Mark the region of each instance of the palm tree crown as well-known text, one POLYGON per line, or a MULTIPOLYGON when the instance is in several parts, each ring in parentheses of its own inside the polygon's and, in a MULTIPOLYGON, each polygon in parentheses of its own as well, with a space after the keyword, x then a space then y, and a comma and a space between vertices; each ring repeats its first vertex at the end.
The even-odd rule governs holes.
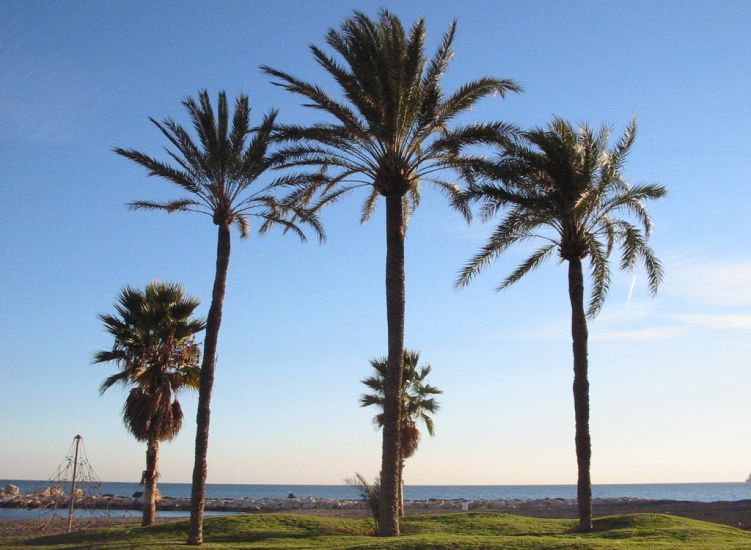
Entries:
POLYGON ((458 200, 480 203, 480 216, 487 221, 508 206, 501 222, 484 247, 471 259, 460 273, 456 285, 464 286, 486 266, 512 245, 538 239, 545 243, 515 269, 499 286, 498 291, 516 282, 540 265, 556 251, 562 260, 589 258, 593 287, 587 313, 591 318, 598 313, 606 297, 610 282, 610 254, 617 245, 621 247, 620 268, 631 269, 640 258, 645 267, 651 292, 655 293, 663 277, 662 266, 647 243, 652 230, 652 222, 643 201, 663 197, 667 192, 661 184, 630 185, 623 177, 622 167, 634 141, 637 121, 632 121, 612 149, 607 147, 611 129, 604 127, 596 132, 586 125, 577 130, 567 121, 556 117, 547 128, 523 132, 518 140, 506 144, 496 161, 475 159, 467 172, 474 181, 458 200))
POLYGON ((244 95, 237 96, 231 121, 226 94, 220 91, 215 114, 207 90, 199 92, 198 101, 189 97, 181 102, 189 114, 198 140, 197 144, 185 128, 170 118, 159 121, 149 118, 176 149, 165 151, 174 163, 165 162, 132 149, 114 148, 116 153, 148 169, 149 175, 164 178, 187 192, 187 196, 163 202, 141 200, 130 203, 131 208, 161 210, 169 213, 191 211, 210 215, 215 225, 223 226, 235 225, 244 239, 250 234, 250 217, 259 219, 258 233, 263 234, 276 224, 305 240, 305 235, 291 218, 303 219, 322 237, 317 219, 280 199, 273 193, 278 186, 275 182, 251 190, 251 185, 271 166, 272 158, 268 151, 277 114, 274 110, 266 114, 258 127, 250 127, 250 107, 248 97, 244 95))
POLYGON ((119 295, 115 315, 103 314, 99 316, 107 332, 115 338, 112 350, 97 351, 93 363, 116 363, 121 370, 104 380, 100 388, 101 393, 118 383, 132 386, 123 409, 123 419, 130 432, 140 441, 173 439, 180 429, 183 417, 180 405, 176 398, 177 393, 184 388, 198 388, 200 350, 193 336, 204 329, 203 322, 190 317, 199 303, 196 299, 184 296, 182 286, 175 284, 152 282, 142 291, 126 286, 119 295))
MULTIPOLYGON (((434 435, 434 424, 432 416, 441 408, 434 397, 443 391, 425 381, 433 368, 428 364, 418 368, 419 358, 419 351, 405 350, 404 357, 404 372, 402 380, 402 415, 401 446, 402 458, 409 458, 416 452, 421 433, 417 427, 419 421, 423 422, 430 437, 434 435)), ((370 389, 373 393, 363 394, 360 399, 361 406, 376 406, 383 410, 385 396, 384 387, 388 363, 386 357, 370 360, 370 362, 376 373, 362 380, 362 383, 370 389)), ((382 411, 374 416, 374 421, 377 426, 383 427, 384 421, 384 416, 382 411)))
POLYGON ((355 188, 366 187, 371 188, 362 208, 361 221, 367 220, 373 211, 378 196, 406 196, 410 210, 419 203, 419 182, 434 183, 450 194, 455 193, 455 187, 439 177, 438 171, 456 165, 458 151, 462 145, 495 140, 511 131, 511 126, 502 123, 469 125, 450 130, 447 125, 485 96, 521 91, 514 81, 485 77, 465 84, 452 94, 445 96, 439 83, 453 55, 452 45, 457 23, 452 23, 434 57, 427 63, 424 53, 425 21, 419 18, 407 33, 398 18, 386 10, 381 10, 377 22, 358 11, 337 29, 329 29, 326 43, 340 56, 344 64, 313 44, 309 47, 316 61, 337 83, 346 101, 338 101, 316 85, 302 81, 287 73, 265 66, 261 68, 276 79, 275 84, 308 100, 307 106, 326 112, 335 120, 306 127, 290 125, 279 126, 279 137, 296 143, 279 151, 276 158, 280 166, 311 166, 320 169, 312 173, 290 176, 287 182, 298 187, 298 198, 307 200, 317 191, 323 193, 323 203, 334 200, 355 188))

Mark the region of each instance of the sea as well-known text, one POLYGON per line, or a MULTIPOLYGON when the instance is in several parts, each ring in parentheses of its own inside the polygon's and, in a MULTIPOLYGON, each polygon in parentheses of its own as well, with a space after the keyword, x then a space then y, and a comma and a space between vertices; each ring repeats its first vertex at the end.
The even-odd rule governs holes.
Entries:
MULTIPOLYGON (((751 500, 751 483, 747 482, 720 483, 594 484, 593 489, 593 498, 637 498, 654 500, 719 501, 751 500)), ((576 497, 576 485, 405 485, 405 500, 447 499, 466 499, 470 500, 487 499, 572 499, 576 497)), ((206 484, 206 498, 242 499, 285 498, 291 494, 299 498, 311 497, 345 499, 359 499, 359 493, 355 488, 345 485, 215 484, 206 484)), ((97 494, 112 494, 118 496, 130 496, 143 488, 138 483, 118 482, 102 482, 99 486, 91 489, 97 494)), ((177 498, 190 498, 190 483, 159 483, 159 490, 163 496, 177 498)), ((42 480, 18 480, 0 479, 0 488, 12 483, 27 493, 43 490, 51 482, 42 480)), ((34 519, 41 511, 21 509, 0 508, 0 519, 34 519)), ((137 515, 141 512, 131 510, 110 511, 110 515, 117 517, 137 515)), ((188 515, 188 512, 166 512, 159 512, 160 517, 188 515)), ((101 515, 101 511, 80 510, 80 514, 101 515)))

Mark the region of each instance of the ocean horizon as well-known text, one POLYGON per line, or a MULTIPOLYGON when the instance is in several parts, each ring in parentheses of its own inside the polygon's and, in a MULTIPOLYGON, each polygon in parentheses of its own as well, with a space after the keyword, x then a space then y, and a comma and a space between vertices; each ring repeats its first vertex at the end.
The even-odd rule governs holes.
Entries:
MULTIPOLYGON (((628 484, 593 484, 593 498, 634 498, 656 500, 677 500, 705 502, 751 500, 751 482, 712 482, 708 483, 650 483, 628 484)), ((405 500, 445 499, 465 499, 469 500, 492 499, 572 499, 576 497, 576 484, 550 485, 405 485, 405 500)), ((244 499, 285 498, 291 494, 299 498, 360 499, 356 488, 343 484, 338 485, 304 484, 224 484, 209 483, 206 487, 206 498, 225 499, 244 499)), ((141 484, 130 482, 104 482, 89 485, 89 492, 100 495, 109 494, 128 497, 142 489, 141 484)), ((48 480, 26 480, 0 479, 0 488, 10 484, 17 485, 25 494, 41 491, 53 483, 48 480)), ((190 498, 191 483, 159 483, 160 492, 164 497, 181 498, 190 498)))

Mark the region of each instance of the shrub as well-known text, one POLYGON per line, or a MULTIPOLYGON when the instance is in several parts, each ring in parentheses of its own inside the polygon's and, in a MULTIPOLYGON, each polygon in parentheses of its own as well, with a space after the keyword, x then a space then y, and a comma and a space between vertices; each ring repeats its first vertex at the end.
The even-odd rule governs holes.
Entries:
POLYGON ((366 502, 368 509, 375 524, 376 530, 378 527, 380 492, 380 476, 376 477, 372 485, 359 473, 355 473, 353 477, 345 480, 346 484, 356 488, 359 492, 362 499, 366 502))

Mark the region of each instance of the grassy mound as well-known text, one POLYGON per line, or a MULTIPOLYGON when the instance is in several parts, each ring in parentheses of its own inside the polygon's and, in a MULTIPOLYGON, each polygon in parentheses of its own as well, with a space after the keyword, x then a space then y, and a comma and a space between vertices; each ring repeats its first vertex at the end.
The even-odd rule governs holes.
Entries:
MULTIPOLYGON (((631 549, 693 548, 714 550, 751 548, 751 533, 730 527, 674 516, 655 514, 638 514, 611 516, 596 519, 594 533, 580 534, 573 531, 576 524, 574 520, 542 519, 494 513, 466 513, 410 516, 403 521, 403 537, 388 539, 371 537, 372 527, 366 520, 358 520, 287 514, 266 514, 211 517, 206 519, 203 548, 329 548, 448 549, 471 548, 538 549, 631 549)), ((143 548, 154 549, 184 547, 188 525, 187 520, 144 528, 137 526, 120 526, 62 535, 0 540, 0 546, 12 548, 107 548, 112 549, 143 548)))

